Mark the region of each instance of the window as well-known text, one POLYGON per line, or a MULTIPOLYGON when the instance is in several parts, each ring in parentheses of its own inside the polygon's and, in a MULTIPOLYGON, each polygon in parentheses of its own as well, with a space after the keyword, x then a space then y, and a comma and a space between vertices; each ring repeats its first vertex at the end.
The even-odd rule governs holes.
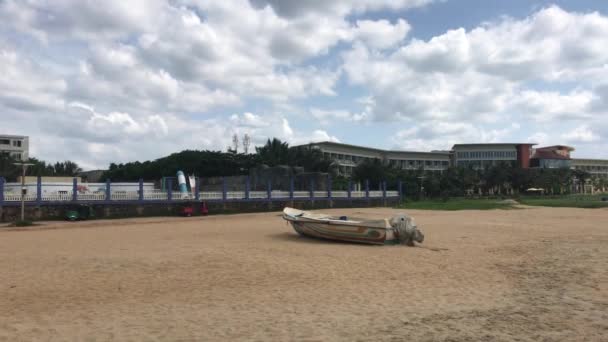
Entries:
POLYGON ((0 145, 10 145, 10 140, 6 139, 0 139, 0 145))
POLYGON ((22 145, 22 141, 20 140, 13 140, 13 146, 17 147, 21 147, 22 145))

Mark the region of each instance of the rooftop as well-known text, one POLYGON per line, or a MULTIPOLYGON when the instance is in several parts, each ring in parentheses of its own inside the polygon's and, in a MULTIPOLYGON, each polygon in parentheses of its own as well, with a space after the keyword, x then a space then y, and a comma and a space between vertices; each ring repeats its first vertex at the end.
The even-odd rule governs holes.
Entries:
POLYGON ((364 150, 382 153, 401 153, 424 154, 449 154, 451 151, 417 151, 395 150, 387 150, 362 146, 328 141, 324 141, 320 142, 314 142, 306 144, 292 146, 295 147, 301 147, 315 145, 330 145, 364 150))

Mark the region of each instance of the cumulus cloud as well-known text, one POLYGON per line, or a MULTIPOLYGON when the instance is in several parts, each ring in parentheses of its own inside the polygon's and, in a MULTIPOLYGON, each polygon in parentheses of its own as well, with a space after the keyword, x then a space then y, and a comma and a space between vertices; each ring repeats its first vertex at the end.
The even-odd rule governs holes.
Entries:
POLYGON ((588 125, 581 125, 569 132, 561 135, 562 139, 569 143, 589 143, 599 141, 600 139, 599 135, 594 132, 588 125))
POLYGON ((358 113, 354 113, 344 110, 330 110, 315 108, 310 108, 310 114, 322 124, 328 124, 332 122, 339 121, 348 121, 357 122, 361 121, 366 120, 368 114, 366 112, 358 113))
POLYGON ((379 20, 375 21, 369 20, 360 20, 356 21, 357 29, 355 33, 355 37, 365 42, 367 46, 378 49, 390 48, 401 42, 407 35, 411 28, 409 24, 401 18, 393 25, 387 20, 379 20))
POLYGON ((603 100, 593 93, 593 78, 586 77, 608 65, 608 56, 601 52, 601 47, 608 44, 608 18, 597 13, 571 13, 554 6, 541 10, 529 17, 521 20, 509 19, 487 23, 471 30, 455 29, 425 41, 414 39, 394 51, 383 53, 370 51, 370 46, 356 44, 343 55, 345 73, 351 84, 367 87, 375 103, 372 117, 376 120, 385 121, 410 119, 459 121, 465 118, 484 121, 495 121, 502 117, 516 113, 542 121, 589 118, 593 103, 597 109, 603 106, 603 100), (567 82, 578 82, 580 88, 563 91, 549 91, 534 89, 540 83, 560 85, 567 82))
POLYGON ((74 155, 86 167, 104 167, 108 162, 158 157, 184 148, 225 149, 232 134, 250 134, 253 144, 263 144, 268 137, 276 136, 293 144, 323 140, 338 141, 336 132, 349 143, 357 143, 357 138, 342 130, 341 122, 369 125, 381 144, 413 149, 448 148, 451 143, 479 141, 492 142, 539 133, 543 141, 562 139, 598 147, 607 136, 608 92, 608 56, 603 51, 608 44, 608 17, 601 14, 568 12, 556 6, 544 8, 525 18, 502 17, 469 30, 456 27, 427 40, 411 37, 411 24, 397 16, 404 10, 427 5, 434 0, 275 1, 265 0, 207 1, 197 0, 105 1, 102 7, 91 1, 0 0, 0 113, 5 131, 30 135, 33 155, 52 161, 74 155), (387 122, 408 125, 394 138, 372 129, 388 126, 387 122), (520 135, 511 123, 517 120, 533 126, 520 135), (302 130, 302 118, 311 119, 302 130), (397 13, 388 17, 386 11, 397 13))
POLYGON ((449 150, 454 144, 461 143, 497 143, 502 141, 512 133, 521 127, 515 123, 502 128, 491 128, 478 126, 468 123, 451 123, 436 121, 423 123, 410 128, 398 131, 391 139, 392 145, 397 149, 424 151, 435 150, 449 150))

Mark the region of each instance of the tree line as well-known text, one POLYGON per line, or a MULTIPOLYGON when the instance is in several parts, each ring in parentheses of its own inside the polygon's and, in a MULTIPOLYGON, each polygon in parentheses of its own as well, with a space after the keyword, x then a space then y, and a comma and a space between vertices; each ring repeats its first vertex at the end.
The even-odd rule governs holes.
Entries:
MULTIPOLYGON (((278 139, 274 138, 267 140, 265 145, 255 148, 255 153, 238 153, 238 139, 234 139, 234 146, 229 147, 227 152, 203 150, 185 150, 156 160, 141 162, 137 161, 121 164, 112 163, 107 171, 103 174, 102 179, 110 179, 114 181, 135 181, 141 178, 148 180, 160 179, 165 176, 175 176, 178 170, 201 177, 211 177, 245 175, 249 174, 249 170, 259 165, 275 166, 282 165, 303 167, 307 171, 328 172, 332 166, 332 162, 323 156, 321 151, 305 147, 299 148, 290 148, 289 144, 278 139)), ((249 145, 248 137, 244 137, 245 145, 243 150, 247 150, 249 145)))
MULTIPOLYGON (((26 172, 26 176, 69 176, 67 177, 77 176, 82 170, 77 163, 68 160, 63 162, 49 163, 31 157, 26 163, 34 164, 27 167, 26 172)), ((0 177, 4 177, 8 182, 15 181, 22 173, 22 167, 14 164, 20 162, 20 161, 6 153, 0 153, 0 177)))
POLYGON ((554 194, 565 194, 570 192, 573 184, 577 182, 582 186, 592 181, 596 187, 604 188, 608 187, 608 178, 592 178, 590 174, 583 170, 572 170, 568 168, 548 169, 524 169, 510 163, 502 163, 482 169, 475 169, 471 167, 451 167, 441 172, 434 172, 419 170, 402 170, 393 168, 383 164, 381 160, 365 161, 354 168, 352 177, 355 181, 364 182, 367 178, 374 188, 383 181, 387 181, 387 187, 395 189, 399 180, 403 182, 403 192, 411 198, 430 197, 451 197, 484 194, 502 195, 523 193, 532 188, 543 189, 543 193, 554 194))

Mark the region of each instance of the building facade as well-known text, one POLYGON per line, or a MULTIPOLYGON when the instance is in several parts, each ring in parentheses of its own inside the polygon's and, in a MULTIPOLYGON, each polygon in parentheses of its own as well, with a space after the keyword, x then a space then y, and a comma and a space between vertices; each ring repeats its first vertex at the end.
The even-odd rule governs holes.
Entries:
POLYGON ((455 144, 450 151, 439 151, 423 152, 386 150, 326 141, 297 146, 293 147, 307 147, 319 149, 326 157, 336 162, 339 174, 347 176, 351 175, 355 167, 363 161, 378 159, 385 165, 404 170, 442 171, 452 166, 469 166, 475 169, 480 169, 505 163, 522 168, 565 168, 585 170, 593 176, 602 177, 608 177, 608 160, 571 158, 570 153, 575 149, 569 146, 561 145, 533 148, 537 144, 527 143, 495 143, 473 144, 455 144))
POLYGON ((453 165, 461 167, 471 166, 475 169, 480 169, 505 163, 511 164, 523 168, 528 168, 531 151, 534 144, 522 143, 491 143, 487 144, 457 144, 452 147, 453 157, 453 165))
POLYGON ((354 168, 360 163, 364 161, 379 160, 384 164, 400 169, 409 170, 442 171, 446 169, 450 166, 450 157, 451 153, 448 151, 426 152, 404 151, 395 151, 378 149, 346 144, 331 142, 318 142, 294 147, 308 147, 318 149, 328 158, 336 162, 338 166, 338 174, 348 176, 352 174, 354 168))
POLYGON ((587 172, 593 176, 600 177, 608 177, 608 160, 594 159, 581 159, 575 158, 571 160, 571 168, 574 169, 583 170, 587 172))
POLYGON ((538 148, 534 150, 530 162, 531 167, 538 168, 544 168, 548 169, 555 168, 571 168, 571 161, 570 152, 574 151, 573 147, 562 145, 555 145, 546 147, 538 148))
POLYGON ((24 161, 29 159, 29 139, 27 136, 7 135, 0 135, 0 153, 8 154, 18 160, 24 161))

